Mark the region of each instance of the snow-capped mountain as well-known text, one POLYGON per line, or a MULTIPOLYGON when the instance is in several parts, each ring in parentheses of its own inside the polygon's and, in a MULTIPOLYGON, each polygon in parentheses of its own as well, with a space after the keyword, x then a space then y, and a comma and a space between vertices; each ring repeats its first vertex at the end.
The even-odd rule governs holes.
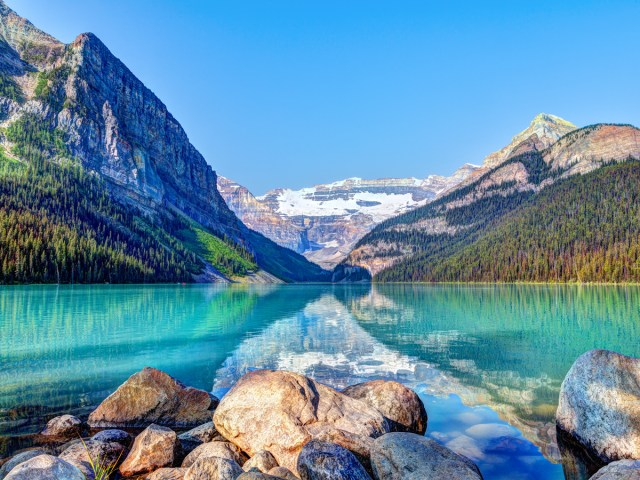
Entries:
POLYGON ((326 268, 332 268, 346 257, 355 243, 378 223, 426 204, 440 193, 453 187, 465 179, 479 167, 467 163, 449 177, 431 175, 424 179, 405 178, 367 180, 359 178, 352 178, 298 190, 276 189, 256 198, 244 187, 224 177, 218 177, 218 189, 229 206, 247 225, 282 245, 297 251, 309 259, 326 268))

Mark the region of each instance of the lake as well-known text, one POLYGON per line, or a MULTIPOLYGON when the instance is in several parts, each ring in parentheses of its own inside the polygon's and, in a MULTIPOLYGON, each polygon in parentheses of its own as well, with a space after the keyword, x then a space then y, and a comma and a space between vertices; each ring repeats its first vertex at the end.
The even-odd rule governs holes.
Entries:
POLYGON ((312 285, 264 286, 159 285, 155 286, 21 286, 0 288, 0 459, 25 445, 29 435, 41 429, 48 418, 60 413, 86 414, 133 373, 148 365, 161 369, 189 385, 223 395, 241 375, 253 368, 287 369, 302 373, 337 388, 374 378, 394 379, 413 387, 423 399, 430 418, 427 435, 476 461, 486 479, 565 479, 553 421, 561 381, 575 359, 588 349, 603 348, 640 357, 640 287, 507 285, 485 286, 429 285, 312 285))

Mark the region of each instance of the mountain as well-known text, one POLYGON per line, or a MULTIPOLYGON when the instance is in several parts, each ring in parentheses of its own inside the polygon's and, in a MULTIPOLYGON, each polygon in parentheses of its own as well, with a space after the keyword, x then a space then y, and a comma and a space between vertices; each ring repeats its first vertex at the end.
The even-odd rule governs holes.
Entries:
MULTIPOLYGON (((625 281, 640 279, 640 273, 632 260, 637 238, 633 238, 636 220, 634 202, 640 193, 640 185, 635 181, 640 157, 640 130, 630 125, 599 124, 572 130, 544 148, 530 141, 524 148, 503 149, 501 154, 491 154, 479 172, 426 206, 383 222, 362 239, 336 271, 335 276, 359 279, 369 274, 379 281, 625 281), (591 265, 606 258, 614 274, 591 265)), ((556 122, 563 128, 569 128, 567 122, 556 122)))
POLYGON ((332 269, 347 256, 353 245, 377 224, 384 220, 426 204, 440 193, 453 187, 473 173, 478 167, 466 164, 449 177, 431 175, 425 179, 409 178, 396 178, 373 180, 354 178, 297 190, 285 189, 275 189, 260 197, 255 197, 244 187, 224 177, 218 177, 218 188, 229 206, 245 224, 281 245, 293 249, 324 268, 332 269))
POLYGON ((299 255, 277 245, 243 225, 224 202, 217 189, 217 175, 191 143, 182 127, 157 97, 93 34, 81 34, 68 46, 41 31, 0 1, 0 104, 1 134, 0 194, 4 195, 0 208, 0 266, 0 282, 87 282, 224 280, 232 279, 301 281, 324 279, 326 273, 299 255), (32 225, 29 231, 10 228, 17 221, 32 225))

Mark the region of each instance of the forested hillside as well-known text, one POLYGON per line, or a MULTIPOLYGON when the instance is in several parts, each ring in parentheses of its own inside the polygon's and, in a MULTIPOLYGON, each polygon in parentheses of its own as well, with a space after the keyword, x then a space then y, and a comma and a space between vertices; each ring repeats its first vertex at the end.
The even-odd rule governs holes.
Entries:
POLYGON ((83 34, 66 46, 19 16, 0 0, 0 227, 0 283, 49 282, 73 283, 117 282, 218 281, 241 280, 249 275, 252 281, 300 281, 325 279, 329 273, 295 253, 279 246, 247 228, 227 206, 217 190, 217 174, 188 140, 187 134, 163 104, 95 35, 83 34))
POLYGON ((631 159, 623 163, 607 165, 593 172, 564 179, 542 190, 539 194, 521 193, 503 197, 498 201, 478 202, 451 213, 450 220, 454 223, 475 218, 481 226, 464 229, 454 235, 413 235, 415 254, 378 274, 375 279, 379 281, 399 281, 510 282, 515 281, 550 282, 640 282, 640 162, 631 159))

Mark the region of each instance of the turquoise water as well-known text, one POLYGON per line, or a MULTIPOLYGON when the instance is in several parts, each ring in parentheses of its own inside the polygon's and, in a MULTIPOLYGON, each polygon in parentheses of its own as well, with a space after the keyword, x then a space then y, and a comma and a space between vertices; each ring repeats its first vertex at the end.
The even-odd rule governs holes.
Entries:
POLYGON ((429 414, 428 435, 477 462, 486 479, 565 479, 555 436, 553 416, 562 379, 576 357, 591 348, 605 348, 640 357, 640 289, 633 287, 563 286, 431 286, 427 285, 353 286, 278 286, 240 287, 166 286, 29 286, 0 288, 0 459, 15 450, 23 437, 40 429, 48 417, 65 411, 85 414, 131 374, 147 365, 165 370, 185 383, 222 395, 247 369, 276 368, 298 371, 337 388, 372 378, 392 378, 407 384, 420 393, 429 414))

